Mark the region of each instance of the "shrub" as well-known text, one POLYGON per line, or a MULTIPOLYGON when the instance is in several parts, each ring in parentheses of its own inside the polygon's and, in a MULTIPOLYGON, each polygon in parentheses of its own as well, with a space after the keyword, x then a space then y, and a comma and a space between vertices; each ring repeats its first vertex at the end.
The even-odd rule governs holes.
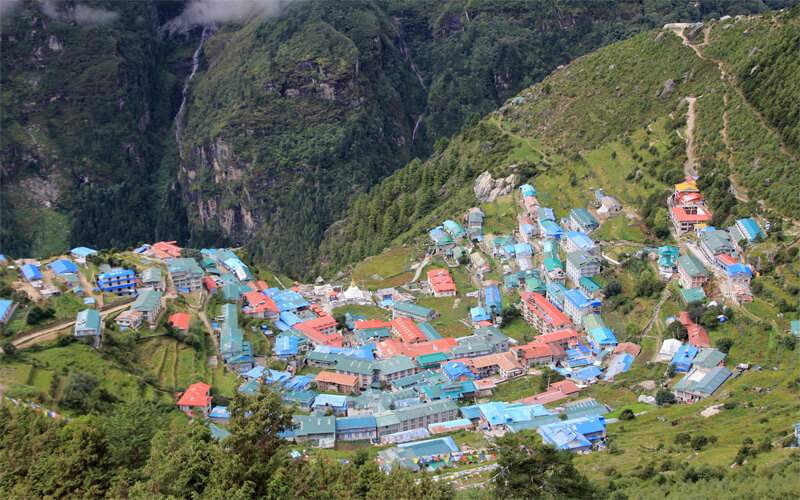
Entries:
POLYGON ((628 408, 626 409, 625 409, 620 413, 619 420, 626 421, 635 419, 635 415, 632 409, 628 408))

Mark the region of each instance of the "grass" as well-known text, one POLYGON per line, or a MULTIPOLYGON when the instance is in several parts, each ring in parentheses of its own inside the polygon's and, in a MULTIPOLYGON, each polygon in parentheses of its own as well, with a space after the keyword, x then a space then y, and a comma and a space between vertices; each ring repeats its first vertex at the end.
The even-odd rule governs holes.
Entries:
POLYGON ((471 328, 461 322, 461 320, 467 320, 470 307, 476 304, 476 299, 463 297, 459 298, 448 297, 444 298, 424 297, 420 297, 416 300, 418 304, 435 310, 439 313, 439 317, 430 322, 443 337, 459 337, 471 334, 471 328))
POLYGON ((526 343, 536 335, 536 331, 519 316, 507 324, 502 325, 502 329, 503 333, 512 338, 522 343, 526 343))
POLYGON ((512 232, 517 227, 516 214, 516 206, 513 195, 509 195, 498 198, 495 202, 482 204, 481 207, 485 214, 485 218, 483 228, 484 234, 504 234, 512 232))
POLYGON ((396 246, 388 249, 379 255, 368 258, 356 265, 352 273, 352 277, 360 287, 372 290, 387 287, 399 286, 409 281, 413 276, 410 266, 415 259, 415 253, 412 247, 406 246, 396 246))
POLYGON ((381 319, 383 320, 390 319, 391 313, 376 306, 354 305, 345 305, 347 306, 337 307, 334 311, 336 315, 344 315, 348 313, 353 314, 362 315, 370 319, 381 319))
POLYGON ((622 240, 637 243, 645 243, 646 237, 641 228, 640 224, 629 219, 623 213, 609 219, 602 223, 599 229, 592 233, 592 237, 596 239, 611 241, 617 241, 622 240))
POLYGON ((539 387, 540 377, 534 376, 525 376, 498 384, 493 393, 492 400, 510 402, 534 395, 541 392, 539 387))

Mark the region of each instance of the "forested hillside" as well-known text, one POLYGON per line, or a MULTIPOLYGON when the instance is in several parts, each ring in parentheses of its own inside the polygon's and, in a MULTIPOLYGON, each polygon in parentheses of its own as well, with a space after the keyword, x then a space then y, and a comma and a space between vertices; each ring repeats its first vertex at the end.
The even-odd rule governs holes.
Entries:
POLYGON ((371 0, 289 2, 289 8, 273 17, 209 23, 202 47, 200 24, 181 34, 162 30, 192 2, 165 0, 135 2, 54 0, 49 2, 18 0, 4 11, 2 29, 2 211, 2 250, 13 255, 46 255, 77 244, 122 247, 157 238, 176 239, 184 243, 249 244, 252 255, 294 274, 312 274, 318 244, 329 224, 341 217, 352 195, 361 193, 415 157, 428 158, 437 139, 446 139, 562 64, 597 47, 667 22, 760 11, 792 4, 791 0, 684 1, 586 0, 456 0, 434 3, 417 0, 371 0), (194 53, 199 67, 189 89, 179 149, 173 124, 194 53))
POLYGON ((670 30, 658 30, 615 44, 579 59, 509 101, 499 110, 437 150, 428 162, 410 164, 353 202, 348 217, 331 227, 323 244, 323 260, 334 267, 374 254, 393 241, 413 239, 445 217, 452 217, 476 203, 471 181, 486 169, 496 176, 517 172, 523 178, 536 176, 536 184, 563 185, 564 198, 550 203, 559 208, 570 208, 563 201, 589 202, 591 187, 603 187, 637 206, 651 223, 655 220, 650 195, 660 200, 667 186, 683 177, 687 151, 679 129, 686 126, 687 97, 696 97, 696 144, 693 152, 700 167, 701 181, 716 209, 715 223, 720 224, 761 200, 760 210, 794 218, 800 217, 799 178, 791 166, 799 158, 792 142, 794 106, 776 114, 774 102, 797 102, 797 83, 787 83, 782 76, 796 72, 797 60, 789 49, 798 37, 798 8, 780 14, 710 23, 707 43, 701 30, 692 49, 670 30), (775 56, 756 71, 764 88, 748 78, 730 78, 736 64, 736 75, 750 74, 762 50, 775 56), (609 154, 617 143, 627 150, 626 156, 609 154), (732 183, 740 189, 739 200, 733 195, 732 183), (786 139, 783 147, 778 132, 786 139), (759 118, 763 112, 768 122, 759 118))

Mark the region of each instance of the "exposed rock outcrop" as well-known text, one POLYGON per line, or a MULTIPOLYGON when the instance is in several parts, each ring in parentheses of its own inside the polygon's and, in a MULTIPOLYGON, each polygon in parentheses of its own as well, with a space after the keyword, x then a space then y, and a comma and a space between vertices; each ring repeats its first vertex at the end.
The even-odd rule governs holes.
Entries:
POLYGON ((479 201, 486 203, 494 202, 500 197, 511 193, 519 181, 517 174, 511 174, 504 178, 493 179, 489 172, 485 170, 475 181, 474 188, 474 192, 479 201))

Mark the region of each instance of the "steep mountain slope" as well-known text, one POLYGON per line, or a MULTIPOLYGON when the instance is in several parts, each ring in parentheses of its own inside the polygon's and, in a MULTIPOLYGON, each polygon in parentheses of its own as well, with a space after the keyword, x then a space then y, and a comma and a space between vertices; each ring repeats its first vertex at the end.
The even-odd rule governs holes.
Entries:
MULTIPOLYGON (((366 189, 414 157, 426 157, 437 139, 450 136, 466 123, 493 110, 500 102, 569 60, 596 47, 671 19, 698 18, 709 12, 688 2, 655 3, 632 1, 503 1, 480 0, 434 3, 411 0, 377 2, 362 0, 336 3, 316 1, 296 3, 277 18, 252 21, 240 29, 226 28, 210 39, 206 46, 207 70, 199 74, 189 101, 181 177, 194 244, 218 241, 221 236, 235 244, 248 244, 253 256, 294 274, 308 274, 325 228, 340 216, 350 196, 366 189)), ((763 10, 765 4, 728 2, 726 9, 763 10)))
MULTIPOLYGON (((69 242, 110 245, 127 244, 153 236, 161 195, 155 187, 157 170, 163 154, 162 136, 171 125, 174 77, 164 69, 165 51, 156 34, 162 17, 170 14, 169 5, 157 5, 153 2, 93 2, 94 8, 75 11, 73 3, 45 3, 29 1, 21 4, 4 17, 2 28, 2 137, 0 141, 0 160, 2 179, 2 250, 15 255, 30 254, 42 255, 63 250, 69 242)), ((166 232, 173 232, 177 225, 169 223, 166 232)))
POLYGON ((179 239, 182 243, 249 244, 252 255, 294 274, 309 274, 325 229, 342 215, 351 195, 361 193, 415 157, 427 158, 437 140, 447 138, 558 66, 594 48, 668 21, 728 13, 753 12, 789 4, 791 0, 742 0, 719 2, 612 0, 451 0, 443 3, 414 0, 292 1, 280 16, 212 28, 199 51, 201 26, 184 36, 164 37, 160 29, 193 0, 148 0, 134 3, 105 0, 18 0, 5 12, 2 30, 2 185, 2 250, 12 254, 49 254, 73 245, 126 246, 155 238, 179 239), (172 126, 194 53, 198 64, 188 92, 179 151, 172 126))
MULTIPOLYGON (((714 206, 718 224, 737 213, 739 203, 744 213, 756 209, 794 218, 800 216, 797 193, 800 179, 790 165, 797 162, 797 152, 789 142, 781 148, 779 134, 759 116, 759 109, 741 96, 743 85, 731 77, 721 78, 728 64, 710 55, 734 50, 726 34, 752 33, 739 51, 750 53, 756 44, 779 51, 791 49, 800 9, 758 18, 733 19, 710 24, 707 46, 689 47, 671 30, 661 30, 640 35, 581 58, 522 93, 474 127, 458 136, 424 163, 412 163, 354 201, 347 218, 331 227, 323 244, 323 259, 335 267, 377 252, 391 242, 411 240, 442 219, 476 204, 471 181, 487 169, 496 176, 512 173, 561 190, 562 196, 543 202, 562 210, 591 201, 590 187, 601 187, 639 208, 642 215, 652 223, 664 189, 684 175, 686 148, 681 130, 688 110, 685 97, 695 97, 695 144, 691 151, 700 167, 701 181, 714 206), (731 178, 749 192, 756 205, 743 196, 738 202, 732 193, 731 178)), ((797 63, 789 54, 764 68, 761 78, 770 84, 764 91, 754 81, 744 95, 782 94, 791 101, 794 84, 777 84, 797 63)), ((778 128, 790 137, 792 126, 778 128)))

